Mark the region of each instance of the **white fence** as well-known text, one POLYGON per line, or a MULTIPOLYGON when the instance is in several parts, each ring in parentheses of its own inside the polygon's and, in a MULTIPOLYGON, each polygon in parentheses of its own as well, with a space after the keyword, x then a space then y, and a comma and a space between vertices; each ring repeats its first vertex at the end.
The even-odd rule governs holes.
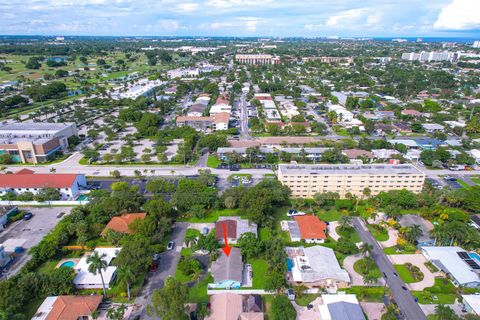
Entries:
POLYGON ((265 294, 275 294, 275 291, 267 291, 260 289, 246 289, 226 290, 228 289, 222 290, 212 290, 208 289, 207 292, 208 295, 219 294, 225 293, 242 294, 246 295, 249 294, 256 294, 260 295, 265 294))
POLYGON ((8 205, 27 206, 75 206, 87 204, 90 201, 86 200, 82 201, 76 201, 73 200, 69 201, 47 201, 43 202, 35 201, 0 201, 0 205, 8 205))

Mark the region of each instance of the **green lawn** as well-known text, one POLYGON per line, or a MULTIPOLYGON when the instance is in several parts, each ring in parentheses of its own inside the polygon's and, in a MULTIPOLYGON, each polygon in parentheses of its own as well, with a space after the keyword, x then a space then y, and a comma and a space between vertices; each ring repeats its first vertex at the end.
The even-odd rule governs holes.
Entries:
POLYGON ((216 168, 223 162, 217 158, 217 157, 213 155, 209 155, 207 159, 207 167, 214 168, 216 168))
POLYGON ((178 281, 182 283, 187 283, 191 281, 192 280, 191 277, 185 274, 178 268, 177 268, 174 275, 174 278, 178 281))
POLYGON ((474 183, 479 184, 480 184, 480 177, 476 176, 471 176, 470 178, 474 183))
POLYGON ((389 238, 389 236, 387 231, 384 227, 382 231, 380 231, 372 225, 368 224, 367 227, 372 234, 374 238, 378 241, 387 241, 389 238))
POLYGON ((342 213, 341 212, 337 210, 333 210, 325 211, 322 210, 319 214, 318 212, 317 215, 319 218, 321 220, 329 222, 334 221, 338 221, 342 215, 342 213))
MULTIPOLYGON (((356 294, 358 299, 362 301, 369 302, 382 302, 382 298, 384 294, 384 287, 378 287, 358 286, 353 286, 349 288, 346 288, 344 291, 348 294, 356 294)), ((387 287, 386 290, 389 290, 387 287)))
POLYGON ((349 230, 340 231, 340 227, 339 225, 336 229, 337 234, 338 234, 342 237, 349 238, 351 242, 356 243, 361 242, 360 236, 359 235, 353 228, 349 228, 349 230))
POLYGON ((217 221, 220 216, 232 216, 241 215, 239 209, 225 209, 221 210, 215 210, 208 213, 207 214, 204 218, 198 218, 194 217, 188 218, 180 218, 177 220, 182 221, 194 223, 209 222, 211 223, 217 221))
POLYGON ((412 248, 406 247, 405 250, 397 251, 397 247, 395 246, 390 247, 384 248, 384 250, 385 254, 389 255, 398 254, 411 254, 415 253, 415 248, 412 248))
POLYGON ((408 270, 406 266, 402 264, 401 265, 397 264, 393 265, 400 277, 405 283, 412 283, 417 282, 409 270, 408 270))
POLYGON ((422 291, 413 291, 411 292, 414 297, 418 298, 420 304, 453 304, 456 298, 456 289, 449 279, 442 278, 435 278, 435 282, 434 286, 426 288, 422 291))
POLYGON ((265 283, 267 272, 268 265, 266 261, 263 259, 256 259, 251 262, 252 267, 253 279, 252 289, 264 289, 265 287, 265 283))
POLYGON ((189 291, 189 296, 188 298, 189 302, 195 303, 204 302, 202 303, 207 303, 209 302, 209 298, 207 294, 207 286, 209 283, 213 283, 213 278, 209 272, 206 277, 201 281, 196 283, 189 291))
POLYGON ((298 298, 295 299, 295 302, 299 305, 305 307, 319 296, 320 295, 312 294, 304 294, 302 297, 298 298))
POLYGON ((471 186, 464 181, 460 179, 456 179, 456 183, 457 181, 462 187, 467 188, 471 186))
POLYGON ((372 266, 368 268, 365 264, 365 259, 361 259, 355 262, 353 267, 356 272, 363 276, 367 275, 368 274, 372 274, 379 278, 381 277, 381 273, 380 271, 374 262, 372 266))

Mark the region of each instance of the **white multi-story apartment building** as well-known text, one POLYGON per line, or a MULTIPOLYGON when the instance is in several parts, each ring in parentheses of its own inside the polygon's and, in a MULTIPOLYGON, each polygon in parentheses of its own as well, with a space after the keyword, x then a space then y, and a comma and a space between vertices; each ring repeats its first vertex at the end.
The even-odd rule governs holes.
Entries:
POLYGON ((472 47, 475 48, 480 48, 480 41, 478 40, 476 41, 474 41, 472 47))
POLYGON ((402 60, 415 61, 427 62, 436 61, 456 61, 458 58, 460 54, 456 52, 450 52, 446 51, 442 52, 435 52, 433 51, 429 52, 423 51, 419 53, 412 52, 408 53, 403 53, 402 56, 402 60))
POLYGON ((364 189, 369 188, 372 196, 384 191, 406 189, 413 192, 418 193, 422 190, 425 179, 425 174, 414 166, 409 164, 395 165, 378 164, 366 165, 336 164, 308 165, 296 165, 280 164, 278 170, 278 178, 281 183, 289 187, 292 191, 292 196, 299 198, 312 198, 316 193, 337 192, 343 198, 348 192, 358 197, 364 197, 364 189))
POLYGON ((280 58, 267 54, 236 54, 235 59, 238 63, 245 64, 263 65, 268 64, 280 64, 280 58))

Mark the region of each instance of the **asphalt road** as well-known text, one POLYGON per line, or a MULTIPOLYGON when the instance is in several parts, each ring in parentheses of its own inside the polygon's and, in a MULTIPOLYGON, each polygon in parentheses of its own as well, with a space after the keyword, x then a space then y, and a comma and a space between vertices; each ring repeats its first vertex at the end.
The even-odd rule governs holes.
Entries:
POLYGON ((242 93, 240 100, 240 110, 241 114, 240 125, 240 131, 243 138, 249 138, 248 121, 248 115, 246 99, 246 94, 242 93))
POLYGON ((180 251, 183 244, 188 224, 186 223, 180 223, 176 222, 172 231, 171 241, 175 241, 175 249, 161 253, 159 265, 157 271, 149 274, 147 281, 142 290, 142 294, 135 299, 135 306, 130 319, 134 319, 136 316, 140 316, 140 319, 161 319, 157 317, 149 317, 146 313, 146 306, 151 303, 153 290, 163 288, 165 282, 168 277, 174 275, 180 258, 180 251))
POLYGON ((380 246, 365 226, 363 220, 357 217, 355 217, 352 221, 354 227, 359 234, 363 242, 370 244, 373 246, 372 256, 381 272, 382 272, 386 275, 385 280, 391 291, 393 297, 397 305, 403 316, 403 319, 410 320, 423 320, 427 318, 418 304, 408 290, 404 290, 405 284, 400 277, 394 275, 395 270, 380 246))

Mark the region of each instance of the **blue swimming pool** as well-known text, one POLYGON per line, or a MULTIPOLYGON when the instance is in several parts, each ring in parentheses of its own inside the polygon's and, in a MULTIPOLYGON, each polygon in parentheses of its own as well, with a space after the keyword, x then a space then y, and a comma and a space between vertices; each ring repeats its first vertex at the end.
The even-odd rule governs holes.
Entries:
POLYGON ((63 262, 60 266, 61 267, 66 267, 73 268, 75 264, 75 262, 73 261, 67 261, 63 262))
POLYGON ((292 259, 288 258, 287 259, 287 270, 290 271, 291 271, 294 265, 292 259))
POLYGON ((469 253, 469 256, 474 259, 476 259, 479 263, 480 261, 480 255, 476 254, 478 253, 472 252, 474 253, 469 253))

